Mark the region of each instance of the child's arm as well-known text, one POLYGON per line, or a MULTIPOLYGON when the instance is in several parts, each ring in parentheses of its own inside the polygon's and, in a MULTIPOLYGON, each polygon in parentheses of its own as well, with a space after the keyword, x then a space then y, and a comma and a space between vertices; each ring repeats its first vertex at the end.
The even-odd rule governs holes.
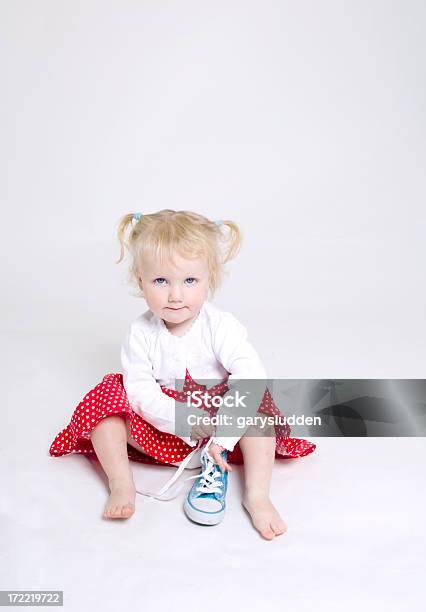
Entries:
MULTIPOLYGON (((152 364, 148 355, 148 347, 144 332, 133 322, 129 327, 121 347, 121 359, 123 374, 123 382, 129 402, 134 411, 159 430, 168 433, 175 434, 175 399, 166 395, 162 390, 160 385, 154 378, 152 364)), ((189 446, 194 446, 198 443, 188 437, 181 437, 189 446)))
MULTIPOLYGON (((228 385, 232 390, 232 384, 234 380, 257 379, 266 379, 267 377, 265 369, 261 360, 255 349, 248 340, 247 328, 230 313, 225 313, 221 318, 213 333, 213 347, 217 359, 230 374, 228 378, 228 385)), ((213 437, 213 443, 221 446, 231 451, 242 436, 225 436, 223 430, 218 437, 213 437)), ((217 415, 228 413, 226 406, 223 406, 218 410, 217 415)))

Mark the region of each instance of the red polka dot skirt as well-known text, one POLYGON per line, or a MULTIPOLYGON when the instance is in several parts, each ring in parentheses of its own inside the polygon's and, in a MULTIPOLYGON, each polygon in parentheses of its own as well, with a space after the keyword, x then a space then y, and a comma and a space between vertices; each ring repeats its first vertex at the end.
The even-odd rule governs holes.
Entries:
MULTIPOLYGON (((71 453, 78 453, 97 458, 90 437, 90 433, 102 419, 114 415, 118 415, 130 420, 131 437, 144 451, 144 453, 127 444, 128 459, 144 463, 157 464, 172 464, 181 461, 194 449, 177 436, 160 431, 147 422, 131 408, 123 383, 123 375, 119 373, 109 373, 104 376, 101 382, 88 392, 76 408, 67 427, 58 433, 50 447, 49 454, 56 457, 71 453)), ((315 444, 306 440, 290 437, 290 427, 286 425, 275 425, 276 445, 275 458, 280 459, 302 457, 311 453, 317 448, 315 444)), ((188 391, 200 390, 207 393, 209 398, 225 394, 229 389, 225 380, 208 390, 205 385, 200 385, 194 381, 187 370, 183 391, 178 391, 161 386, 162 391, 179 402, 186 402, 188 391)), ((269 415, 282 415, 276 406, 267 388, 257 412, 269 415)), ((243 457, 238 441, 232 452, 228 452, 228 463, 243 464, 243 457)), ((205 411, 210 412, 211 408, 204 406, 205 411)))

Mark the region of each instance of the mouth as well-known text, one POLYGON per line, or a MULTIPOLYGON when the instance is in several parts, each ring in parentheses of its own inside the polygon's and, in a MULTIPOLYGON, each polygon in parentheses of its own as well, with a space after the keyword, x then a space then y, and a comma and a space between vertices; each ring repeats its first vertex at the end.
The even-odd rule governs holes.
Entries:
POLYGON ((169 309, 175 311, 181 310, 185 308, 186 307, 176 308, 167 307, 167 309, 169 309))

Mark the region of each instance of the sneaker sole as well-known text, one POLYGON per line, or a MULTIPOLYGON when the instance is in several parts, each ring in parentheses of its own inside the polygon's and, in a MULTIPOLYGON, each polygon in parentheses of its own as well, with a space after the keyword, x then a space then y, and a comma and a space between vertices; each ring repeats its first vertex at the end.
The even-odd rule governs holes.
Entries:
POLYGON ((209 513, 201 511, 195 509, 189 504, 188 499, 185 499, 184 508, 185 513, 189 519, 199 524, 206 525, 215 525, 219 523, 223 520, 225 513, 225 509, 219 511, 214 513, 209 513))

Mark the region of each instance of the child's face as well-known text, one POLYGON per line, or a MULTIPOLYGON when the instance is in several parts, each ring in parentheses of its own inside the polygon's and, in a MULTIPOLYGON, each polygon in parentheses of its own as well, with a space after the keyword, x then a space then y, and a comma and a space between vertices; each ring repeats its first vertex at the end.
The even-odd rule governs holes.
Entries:
POLYGON ((140 285, 147 303, 151 311, 173 326, 177 326, 196 317, 208 294, 209 284, 209 275, 207 262, 206 258, 194 259, 187 259, 175 254, 175 266, 170 263, 160 264, 152 256, 147 256, 144 260, 140 285))

